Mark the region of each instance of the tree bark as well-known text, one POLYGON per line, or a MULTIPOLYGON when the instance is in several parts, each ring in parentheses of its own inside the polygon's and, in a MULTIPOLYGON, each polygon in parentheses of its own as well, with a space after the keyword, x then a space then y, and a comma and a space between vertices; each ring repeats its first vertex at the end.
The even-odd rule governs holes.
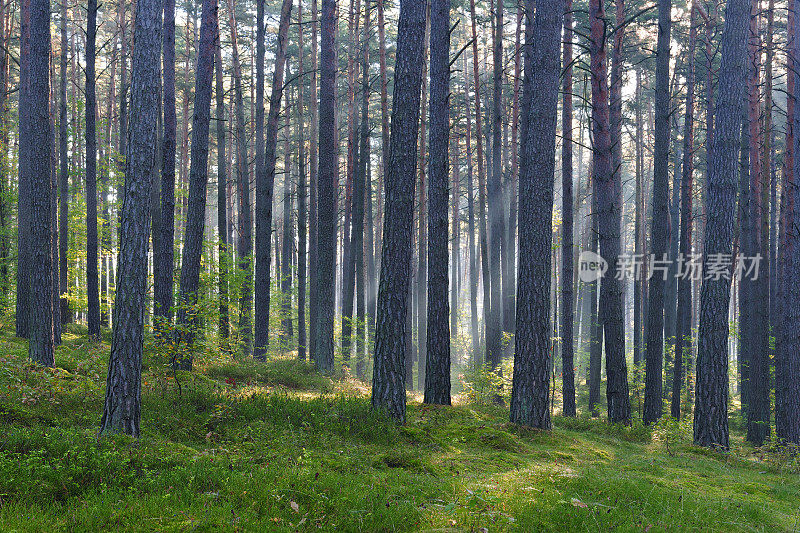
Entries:
MULTIPOLYGON (((67 17, 66 1, 61 8, 61 48, 60 55, 59 120, 59 157, 60 161, 59 182, 59 290, 61 297, 61 315, 62 323, 67 323, 71 321, 68 293, 68 263, 67 259, 68 247, 69 190, 68 130, 67 103, 67 52, 68 48, 67 17)), ((7 68, 4 61, 2 70, 4 74, 7 68)), ((5 103, 0 111, 5 114, 5 103)), ((5 82, 0 90, 6 91, 5 82)))
POLYGON ((319 149, 317 233, 317 321, 315 331, 315 364, 318 370, 327 373, 332 373, 334 369, 334 350, 333 339, 335 295, 337 209, 337 177, 338 151, 336 143, 336 125, 335 116, 336 96, 335 92, 337 63, 337 57, 335 37, 337 21, 336 4, 335 0, 322 0, 322 13, 321 74, 318 145, 319 149))
POLYGON ((572 0, 565 0, 564 5, 564 34, 563 57, 564 73, 563 77, 562 138, 562 265, 561 296, 562 380, 563 412, 564 416, 576 416, 574 372, 573 304, 573 283, 574 273, 573 254, 574 250, 573 237, 574 233, 573 220, 573 177, 572 122, 573 118, 572 95, 573 58, 572 45, 572 0))
POLYGON ((219 296, 219 336, 221 341, 227 349, 227 341, 230 335, 229 300, 229 272, 230 258, 227 222, 227 188, 228 176, 227 172, 226 129, 226 116, 224 100, 223 65, 221 50, 221 31, 218 24, 215 74, 216 78, 216 86, 215 91, 216 105, 217 163, 217 226, 218 230, 219 272, 218 286, 219 296))
POLYGON ((161 232, 154 245, 154 298, 155 302, 154 317, 157 323, 160 319, 162 324, 155 323, 157 328, 166 328, 171 321, 174 303, 173 278, 174 274, 175 204, 175 166, 177 123, 175 89, 175 0, 164 0, 163 42, 163 135, 161 171, 161 232))
POLYGON ((390 416, 401 423, 405 422, 406 404, 404 361, 405 341, 410 332, 405 325, 408 308, 409 267, 411 263, 415 171, 419 115, 420 89, 423 73, 422 65, 426 14, 426 3, 404 0, 401 5, 398 33, 405 37, 398 42, 390 142, 390 159, 385 183, 386 189, 385 223, 383 228, 381 274, 377 308, 375 359, 373 369, 372 405, 376 409, 385 409, 390 416))
POLYGON ((140 435, 141 375, 147 271, 147 256, 149 244, 150 191, 153 175, 157 167, 156 152, 161 36, 161 13, 162 3, 158 0, 137 0, 134 36, 136 45, 133 52, 132 65, 130 140, 130 151, 126 153, 125 183, 123 190, 123 204, 120 222, 120 250, 117 288, 114 311, 112 344, 107 377, 105 401, 100 434, 125 433, 136 437, 140 435))
MULTIPOLYGON (((736 189, 737 150, 742 107, 744 103, 745 88, 742 82, 745 77, 747 36, 750 8, 750 0, 727 0, 725 26, 720 44, 722 61, 719 72, 719 97, 716 103, 714 138, 711 148, 709 166, 710 182, 707 204, 708 215, 705 228, 703 270, 707 272, 708 259, 731 253, 736 189)), ((728 423, 728 317, 730 286, 730 276, 719 279, 705 279, 702 285, 700 299, 700 321, 697 362, 696 394, 694 418, 694 442, 700 446, 729 448, 728 423)))
POLYGON ((203 0, 202 7, 200 37, 196 73, 195 96, 192 125, 191 162, 189 173, 189 190, 185 228, 183 255, 181 267, 178 316, 177 317, 178 335, 190 349, 175 364, 183 370, 192 370, 192 357, 191 350, 199 323, 197 307, 200 287, 200 266, 203 246, 205 222, 206 195, 208 176, 208 155, 210 120, 210 107, 212 91, 215 49, 217 34, 217 0, 203 0))
POLYGON ((298 186, 298 266, 297 270, 298 288, 298 358, 305 362, 307 347, 306 318, 307 254, 308 231, 306 157, 306 152, 304 128, 304 85, 303 80, 305 76, 304 63, 303 14, 302 10, 303 0, 298 0, 298 73, 300 77, 298 83, 297 107, 298 135, 298 163, 299 167, 298 186))
MULTIPOLYGON (((450 405, 450 340, 448 288, 449 261, 448 256, 449 231, 448 224, 450 109, 449 103, 450 79, 449 51, 450 41, 450 0, 432 0, 430 7, 430 61, 429 170, 427 228, 429 242, 428 251, 426 363, 424 403, 450 405)), ((419 284, 425 283, 425 279, 419 278, 419 284)), ((420 217, 421 227, 424 220, 420 217)))
POLYGON ((537 78, 530 80, 531 104, 529 115, 522 118, 527 121, 525 150, 519 189, 520 203, 527 207, 520 212, 520 257, 537 258, 537 261, 520 261, 517 289, 516 343, 510 416, 511 423, 546 429, 551 427, 549 402, 550 338, 550 306, 552 227, 552 214, 553 208, 558 91, 560 70, 559 59, 561 29, 564 15, 564 1, 558 0, 536 5, 535 21, 531 20, 535 1, 527 0, 527 24, 533 24, 533 41, 525 44, 531 48, 532 70, 537 78))
MULTIPOLYGON (((652 255, 657 262, 666 258, 669 223, 667 217, 660 215, 668 212, 669 136, 670 103, 669 86, 669 69, 671 13, 671 0, 659 2, 658 35, 658 43, 656 65, 656 100, 655 107, 656 113, 654 147, 653 214, 651 229, 651 243, 652 255)), ((655 422, 661 417, 662 411, 664 339, 664 289, 666 276, 659 272, 654 271, 650 279, 648 292, 647 333, 645 361, 645 394, 643 416, 646 425, 655 422)))

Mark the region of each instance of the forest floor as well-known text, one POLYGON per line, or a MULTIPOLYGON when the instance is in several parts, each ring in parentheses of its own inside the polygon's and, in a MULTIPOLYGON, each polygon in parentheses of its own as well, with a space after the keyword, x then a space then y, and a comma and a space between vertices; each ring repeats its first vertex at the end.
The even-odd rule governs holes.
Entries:
POLYGON ((4 531, 409 531, 783 531, 800 529, 800 463, 775 451, 749 449, 736 434, 732 453, 722 454, 691 446, 689 424, 666 423, 654 429, 613 427, 599 420, 556 418, 553 432, 540 432, 509 425, 504 408, 464 404, 447 407, 422 406, 417 397, 409 402, 408 423, 400 428, 370 409, 366 385, 347 378, 333 380, 317 376, 309 365, 278 356, 268 363, 240 362, 211 354, 197 358, 195 373, 182 375, 180 396, 165 357, 149 345, 143 375, 141 438, 137 443, 125 437, 96 438, 104 394, 108 346, 89 343, 80 328, 71 328, 57 354, 57 369, 41 369, 27 362, 25 343, 0 330, 0 529, 4 531))

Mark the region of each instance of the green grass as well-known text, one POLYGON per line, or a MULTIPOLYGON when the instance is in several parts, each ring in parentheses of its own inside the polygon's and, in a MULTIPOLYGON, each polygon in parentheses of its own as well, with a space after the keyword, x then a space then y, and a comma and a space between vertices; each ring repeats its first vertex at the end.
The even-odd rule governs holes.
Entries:
POLYGON ((366 386, 344 376, 333 380, 316 375, 309 365, 282 357, 263 363, 235 361, 209 353, 198 355, 196 373, 177 375, 183 388, 180 397, 166 358, 155 346, 148 346, 143 383, 143 437, 136 442, 124 437, 97 439, 96 433, 102 408, 108 347, 87 342, 80 328, 71 328, 57 354, 58 370, 42 369, 27 362, 25 343, 0 331, 0 531, 317 531, 482 531, 783 531, 800 529, 800 481, 797 461, 774 452, 747 448, 735 434, 733 452, 724 455, 691 446, 689 425, 666 422, 653 429, 613 427, 599 420, 556 418, 553 432, 541 432, 508 425, 506 409, 489 406, 430 407, 411 399, 407 426, 400 427, 370 409, 366 386))

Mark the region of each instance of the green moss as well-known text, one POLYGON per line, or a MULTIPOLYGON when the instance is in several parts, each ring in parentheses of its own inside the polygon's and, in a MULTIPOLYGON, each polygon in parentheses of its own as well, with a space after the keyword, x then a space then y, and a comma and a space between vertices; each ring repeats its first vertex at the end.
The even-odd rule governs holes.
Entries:
POLYGON ((663 423, 654 428, 611 426, 602 420, 554 418, 555 429, 545 432, 507 424, 507 409, 491 405, 426 406, 410 401, 407 425, 399 427, 372 409, 364 387, 343 376, 333 379, 317 375, 309 364, 279 357, 268 362, 238 361, 209 352, 198 353, 195 373, 178 373, 181 390, 155 345, 149 343, 143 383, 143 436, 137 442, 123 436, 98 439, 96 433, 102 406, 108 345, 88 343, 82 328, 70 327, 56 357, 60 369, 43 369, 28 362, 25 343, 0 331, 0 529, 7 531, 180 531, 184 530, 355 531, 438 530, 540 531, 623 530, 779 531, 796 528, 800 484, 797 458, 785 450, 755 450, 744 445, 740 434, 733 435, 733 452, 723 454, 692 447, 689 423, 663 423))

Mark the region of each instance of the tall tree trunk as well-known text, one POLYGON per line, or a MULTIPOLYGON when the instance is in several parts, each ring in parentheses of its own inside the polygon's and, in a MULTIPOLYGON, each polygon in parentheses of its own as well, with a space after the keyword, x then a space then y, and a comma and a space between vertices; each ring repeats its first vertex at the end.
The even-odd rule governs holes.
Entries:
POLYGON ((464 105, 466 124, 466 134, 465 138, 467 169, 467 206, 468 242, 469 250, 468 254, 470 283, 471 351, 471 362, 477 365, 480 361, 480 336, 478 310, 478 290, 479 276, 475 237, 475 219, 473 169, 472 147, 469 93, 469 85, 466 54, 464 60, 464 105))
MULTIPOLYGON (((284 178, 282 250, 281 254, 284 259, 280 273, 281 307, 281 313, 282 323, 280 339, 280 348, 283 353, 289 348, 289 341, 293 335, 292 309, 291 278, 293 240, 292 219, 292 196, 290 134, 291 130, 290 123, 290 96, 287 91, 287 96, 285 100, 285 115, 286 119, 284 141, 284 178)), ((289 63, 287 57, 286 64, 287 78, 289 70, 289 63)))
MULTIPOLYGON (((449 154, 450 124, 450 108, 448 100, 450 88, 450 61, 449 57, 450 37, 450 0, 432 0, 430 8, 430 74, 429 155, 428 234, 429 242, 428 253, 426 362, 424 403, 450 405, 450 340, 448 288, 449 261, 448 256, 449 231, 448 226, 449 154)), ((423 284, 425 280, 420 278, 418 283, 423 284)), ((420 216, 420 227, 424 221, 420 216)), ((421 307, 420 314, 425 311, 421 307)))
MULTIPOLYGON (((618 184, 611 164, 612 151, 609 121, 607 58, 605 47, 605 19, 604 0, 590 0, 592 94, 594 146, 593 162, 594 166, 593 177, 596 181, 598 223, 600 254, 607 263, 609 272, 616 273, 620 250, 620 212, 618 184)), ((611 422, 630 422, 630 410, 627 369, 624 350, 623 296, 621 283, 612 274, 603 278, 600 289, 600 313, 603 319, 606 359, 608 415, 611 422)))
POLYGON ((96 169, 97 154, 96 135, 96 91, 95 68, 97 4, 96 0, 89 0, 87 10, 86 59, 85 73, 86 77, 85 93, 86 99, 85 113, 86 127, 85 133, 86 139, 86 185, 87 263, 88 333, 90 337, 96 340, 100 340, 100 313, 98 263, 97 200, 96 169))
MULTIPOLYGON (((277 158, 277 145, 278 123, 283 92, 284 73, 292 0, 283 0, 281 11, 270 102, 267 121, 266 146, 264 176, 257 174, 256 215, 256 265, 255 292, 256 296, 255 335, 255 357, 262 360, 266 358, 266 352, 269 342, 270 264, 271 264, 270 249, 275 170, 277 158)), ((286 262, 290 259, 284 255, 283 261, 286 262)), ((288 184, 288 172, 286 178, 288 184)))
MULTIPOLYGON (((722 60, 719 72, 719 97, 716 104, 714 138, 709 157, 710 186, 707 203, 708 215, 705 228, 703 271, 707 271, 708 262, 719 254, 731 254, 736 185, 737 150, 742 107, 744 103, 745 88, 742 82, 745 77, 747 36, 750 8, 750 0, 728 0, 725 18, 725 26, 720 44, 722 60)), ((728 426, 728 316, 730 289, 730 276, 723 276, 719 279, 705 279, 702 285, 700 299, 700 323, 697 362, 696 395, 694 418, 694 442, 699 445, 727 449, 729 445, 728 426)))
MULTIPOLYGON (((191 162, 189 173, 189 190, 180 281, 179 306, 177 320, 178 334, 191 350, 198 325, 197 307, 200 287, 200 266, 203 246, 205 222, 206 195, 208 176, 208 155, 210 120, 210 107, 212 91, 215 49, 217 34, 217 0, 203 0, 202 7, 200 37, 196 73, 195 96, 192 125, 191 162)), ((192 355, 190 351, 176 361, 176 366, 184 370, 192 370, 192 355)))
MULTIPOLYGON (((487 331, 491 304, 491 288, 487 239, 486 212, 486 190, 484 165, 483 138, 483 132, 480 99, 480 87, 478 45, 476 22, 475 0, 470 0, 473 62, 473 73, 475 100, 475 131, 478 172, 479 203, 478 207, 479 235, 481 266, 483 285, 483 303, 484 331, 487 331)), ((487 363, 494 364, 488 356, 488 338, 484 337, 487 363)), ((523 102, 523 116, 525 113, 525 106, 523 102)))
POLYGON ((147 279, 147 256, 149 244, 150 189, 154 172, 157 167, 156 152, 159 82, 159 61, 161 38, 161 2, 157 0, 137 0, 134 36, 136 44, 132 59, 133 72, 131 92, 130 153, 126 153, 125 179, 119 238, 121 249, 119 258, 118 279, 113 321, 114 326, 107 378, 104 408, 100 430, 101 434, 124 433, 138 437, 141 405, 141 372, 144 326, 144 313, 147 279))
MULTIPOLYGON (((318 145, 319 149, 317 235, 317 321, 315 329, 315 364, 318 370, 329 373, 334 371, 334 348, 333 343, 336 258, 337 197, 337 176, 338 154, 336 142, 336 125, 335 116, 336 96, 335 91, 337 63, 337 56, 335 38, 337 21, 336 4, 335 0, 322 0, 322 11, 321 74, 318 145)), ((400 298, 405 298, 406 290, 400 298)), ((397 352, 402 354, 402 348, 397 352)))
POLYGON ((560 36, 564 13, 564 1, 558 0, 536 5, 535 21, 531 20, 535 1, 526 0, 528 24, 533 24, 533 41, 525 44, 531 48, 531 71, 536 73, 536 78, 528 82, 531 89, 531 105, 529 115, 522 117, 528 123, 526 130, 527 137, 520 181, 520 203, 527 207, 520 212, 520 257, 539 257, 536 261, 521 261, 517 286, 516 347, 510 415, 511 423, 546 429, 551 427, 549 403, 550 335, 549 321, 550 303, 552 233, 552 216, 554 193, 555 156, 558 100, 560 36))
MULTIPOLYGON (((163 43, 163 111, 164 115, 161 172, 161 233, 154 243, 154 268, 155 272, 154 287, 154 297, 155 303, 154 316, 157 328, 167 327, 172 317, 174 302, 173 279, 174 270, 175 206, 175 166, 177 123, 175 89, 175 0, 164 0, 163 43), (164 323, 158 325, 158 319, 164 323)), ((218 84, 221 84, 221 75, 218 84)))
POLYGON ((775 391, 775 413, 776 435, 790 443, 800 444, 800 336, 800 332, 796 326, 800 318, 800 263, 796 256, 799 233, 796 222, 797 188, 797 177, 800 173, 800 158, 796 157, 800 144, 800 137, 796 133, 800 128, 800 114, 795 111, 800 92, 800 73, 797 68, 800 60, 800 15, 800 0, 793 0, 789 5, 787 70, 788 86, 787 111, 786 164, 781 196, 782 214, 780 246, 778 271, 780 288, 777 308, 781 310, 776 332, 775 391))
POLYGON ((390 143, 390 159, 385 183, 386 189, 385 223, 383 228, 381 277, 377 306, 375 359, 373 369, 372 407, 384 410, 397 421, 405 423, 406 403, 404 362, 405 342, 410 332, 405 325, 408 308, 409 267, 411 263, 415 172, 419 116, 420 90, 423 74, 424 39, 427 2, 405 2, 401 3, 398 34, 405 37, 398 41, 390 143))
POLYGON ((563 57, 564 73, 563 82, 562 131, 562 144, 562 265, 561 293, 562 301, 561 309, 562 349, 562 378, 563 412, 564 416, 576 416, 574 372, 573 305, 573 281, 574 275, 573 254, 574 250, 573 237, 574 233, 573 222, 573 201, 572 122, 573 118, 572 97, 572 63, 573 59, 572 44, 572 0, 565 0, 564 5, 564 34, 563 57))
POLYGON ((28 291, 28 305, 22 309, 28 323, 26 332, 29 336, 29 356, 33 361, 46 366, 54 366, 53 302, 51 171, 52 133, 49 113, 50 105, 49 63, 50 57, 50 4, 41 0, 25 0, 21 7, 20 61, 20 143, 20 207, 24 206, 27 218, 20 217, 19 226, 27 225, 27 251, 24 258, 20 256, 20 271, 27 271, 29 279, 22 289, 28 291))
MULTIPOLYGON (((643 145, 644 141, 642 85, 641 69, 636 68, 636 102, 635 106, 636 136, 636 161, 635 165, 636 183, 635 230, 635 249, 634 253, 638 257, 642 256, 642 251, 646 244, 644 198, 644 177, 643 173, 644 153, 643 145)), ((642 358, 643 304, 645 289, 645 281, 641 275, 639 279, 634 280, 634 317, 633 352, 634 378, 638 383, 642 358)))
MULTIPOLYGON (((656 111, 654 149, 653 200, 653 214, 651 232, 652 254, 658 261, 666 257, 669 228, 669 220, 660 214, 668 212, 669 136, 670 103, 669 84, 670 32, 671 26, 671 0, 659 2, 659 25, 656 67, 656 111)), ((645 361, 645 393, 643 419, 646 424, 653 423, 661 417, 662 409, 663 380, 662 375, 664 351, 664 294, 665 274, 654 272, 649 282, 647 320, 647 335, 645 361)))
POLYGON ((307 249, 308 236, 307 203, 306 150, 304 128, 304 85, 303 80, 305 75, 304 64, 303 14, 302 9, 303 0, 298 0, 298 73, 300 77, 298 83, 297 107, 298 137, 298 163, 299 167, 298 184, 298 265, 297 271, 298 285, 298 359, 306 361, 307 340, 306 321, 307 249))
MULTIPOLYGON (((317 265, 318 247, 318 158, 319 148, 317 142, 318 136, 317 64, 318 30, 319 12, 317 5, 317 0, 312 0, 311 26, 312 30, 311 55, 312 62, 311 69, 311 90, 309 106, 311 114, 310 151, 309 161, 310 165, 309 245, 309 359, 316 362, 316 329, 318 317, 318 301, 317 297, 318 275, 317 265)), ((382 25, 378 30, 383 31, 382 25)))
POLYGON ((751 0, 750 27, 748 44, 749 56, 747 78, 749 96, 748 101, 750 180, 749 238, 742 250, 747 258, 762 256, 758 276, 749 275, 740 270, 742 284, 750 284, 751 298, 750 305, 741 319, 747 333, 743 338, 742 353, 747 357, 742 361, 749 397, 744 407, 747 421, 747 440, 759 447, 770 434, 770 393, 768 295, 768 270, 764 271, 764 260, 768 238, 767 216, 768 202, 764 204, 764 194, 768 194, 767 182, 770 170, 761 159, 762 142, 760 92, 761 43, 759 33, 759 0, 751 0))
MULTIPOLYGON (((692 219, 694 157, 695 50, 696 44, 697 26, 695 22, 696 2, 693 0, 690 15, 690 30, 688 47, 689 57, 687 67, 686 96, 684 126, 684 137, 682 175, 680 193, 681 197, 680 240, 680 256, 686 266, 691 259, 692 249, 692 219)), ((671 416, 676 419, 680 419, 683 376, 684 354, 691 354, 691 277, 687 275, 679 276, 678 283, 675 352, 671 405, 671 416)))
POLYGON ((227 188, 228 176, 227 172, 226 127, 224 98, 223 69, 224 68, 221 51, 221 31, 218 26, 215 75, 216 79, 215 95, 216 99, 216 105, 217 163, 217 221, 219 245, 219 278, 218 282, 219 298, 219 334, 221 342, 227 347, 227 340, 230 335, 229 300, 229 258, 227 218, 227 188))
MULTIPOLYGON (((377 249, 381 246, 384 220, 383 213, 384 203, 381 196, 384 192, 384 179, 388 174, 388 167, 390 159, 390 140, 387 73, 386 56, 386 44, 384 10, 384 0, 377 0, 378 33, 379 41, 380 94, 381 110, 381 140, 382 151, 381 156, 382 168, 379 176, 377 190, 377 202, 376 218, 377 222, 376 235, 376 275, 380 272, 380 266, 381 255, 377 253, 377 249)), ((371 296, 373 300, 370 308, 376 313, 378 282, 377 276, 374 280, 375 289, 371 296)))
MULTIPOLYGON (((360 146, 358 152, 358 167, 356 171, 354 187, 352 251, 356 282, 355 286, 357 311, 356 326, 356 376, 360 379, 364 378, 366 364, 364 350, 365 345, 364 334, 365 320, 367 315, 364 308, 366 301, 365 293, 364 264, 365 255, 364 242, 364 232, 365 202, 371 202, 371 195, 366 192, 372 190, 368 180, 369 150, 369 95, 370 91, 369 78, 369 36, 371 29, 371 6, 367 3, 364 16, 362 74, 362 101, 360 133, 360 146)), ((368 254, 372 253, 372 243, 368 242, 368 254)))
POLYGON ((252 297, 253 293, 252 276, 253 269, 252 258, 252 221, 249 178, 243 96, 241 66, 238 47, 238 31, 233 0, 227 0, 232 44, 232 52, 235 110, 236 152, 235 162, 236 168, 237 211, 237 225, 238 241, 236 249, 238 268, 242 276, 240 291, 238 326, 239 344, 238 352, 245 357, 252 353, 252 297))
POLYGON ((503 303, 501 263, 501 237, 504 231, 504 222, 502 214, 502 192, 501 188, 502 174, 501 147, 502 121, 502 83, 503 61, 502 51, 503 25, 503 0, 496 0, 494 17, 493 56, 494 66, 492 119, 492 170, 487 185, 490 230, 489 249, 491 290, 490 295, 491 302, 489 318, 487 322, 487 359, 495 369, 499 366, 502 356, 503 303))
MULTIPOLYGON (((427 322, 428 292, 428 258, 427 227, 426 223, 428 203, 427 198, 428 186, 426 182, 426 157, 428 128, 426 128, 428 97, 427 75, 423 75, 422 80, 419 143, 417 158, 417 170, 419 177, 418 228, 418 245, 416 281, 416 310, 418 343, 419 349, 417 353, 418 377, 418 389, 425 391, 427 338, 428 329, 427 322)), ((425 49, 423 53, 423 72, 426 72, 430 35, 430 5, 426 12, 425 49)), ((407 387, 413 390, 413 382, 409 383, 407 379, 407 387)), ((406 378, 411 378, 413 372, 409 371, 406 378)))
MULTIPOLYGON (((71 321, 68 293, 68 229, 69 207, 69 178, 67 104, 67 52, 68 48, 67 17, 67 5, 63 3, 61 9, 61 42, 60 61, 59 114, 59 157, 60 161, 59 182, 59 290, 61 297, 61 315, 62 323, 67 323, 71 321)), ((3 60, 2 71, 4 76, 7 69, 5 58, 3 60)), ((5 102, 0 110, 5 115, 5 102)), ((5 81, 0 89, 5 93, 5 81)))

